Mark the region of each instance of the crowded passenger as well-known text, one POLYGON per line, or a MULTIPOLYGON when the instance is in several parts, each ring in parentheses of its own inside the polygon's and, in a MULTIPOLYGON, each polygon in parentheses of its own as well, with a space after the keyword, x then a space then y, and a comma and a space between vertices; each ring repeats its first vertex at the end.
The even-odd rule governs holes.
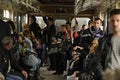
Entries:
POLYGON ((53 38, 56 34, 56 30, 53 20, 54 22, 53 18, 48 17, 50 18, 47 19, 47 29, 46 33, 47 31, 48 43, 47 41, 48 47, 51 43, 52 36, 53 38))
MULTIPOLYGON (((119 65, 119 56, 117 56, 119 52, 119 50, 115 48, 119 48, 119 28, 120 24, 119 26, 120 13, 120 9, 113 9, 110 13, 110 28, 112 31, 112 33, 107 36, 105 36, 101 39, 99 40, 99 44, 97 50, 95 52, 96 56, 93 58, 93 62, 91 71, 92 70, 94 74, 94 75, 92 74, 91 76, 97 80, 104 80, 103 78, 104 72, 105 72, 105 78, 108 77, 108 75, 106 75, 107 73, 105 71, 109 70, 113 71, 120 68, 119 65), (96 68, 97 69, 94 69, 92 68, 96 68)), ((114 76, 115 77, 109 78, 112 80, 119 80, 119 78, 114 76)), ((74 80, 77 80, 81 79, 81 76, 79 76, 79 77, 74 80)), ((110 77, 111 74, 113 73, 109 74, 110 77)), ((86 76, 88 76, 87 74, 86 76)), ((106 80, 108 79, 104 79, 106 80)), ((89 75, 90 77, 90 74, 89 75)))
POLYGON ((10 20, 6 22, 9 24, 9 25, 11 29, 11 36, 13 39, 13 43, 16 44, 17 42, 17 38, 18 34, 16 28, 16 27, 13 21, 10 20))
MULTIPOLYGON (((47 20, 47 26, 44 32, 46 35, 45 34, 46 37, 45 38, 46 42, 45 40, 46 47, 44 48, 47 48, 48 47, 49 49, 52 41, 52 39, 56 34, 56 27, 55 27, 53 18, 49 17, 47 20)), ((50 64, 49 68, 47 69, 50 70, 54 70, 55 68, 55 66, 52 66, 55 64, 51 64, 53 62, 54 62, 52 55, 48 55, 50 59, 50 64)))
POLYGON ((39 71, 40 67, 40 63, 41 63, 40 59, 39 59, 37 54, 33 49, 31 45, 32 43, 29 39, 23 36, 19 35, 19 51, 20 55, 21 65, 23 65, 24 68, 29 72, 30 69, 33 69, 34 73, 35 74, 33 74, 36 79, 39 79, 41 77, 40 74, 40 69, 39 71), (29 71, 28 69, 29 67, 29 71))
POLYGON ((67 63, 66 58, 66 52, 68 49, 68 35, 65 25, 61 25, 60 29, 61 27, 61 31, 57 33, 56 39, 59 41, 60 41, 60 49, 57 54, 56 59, 57 64, 56 68, 56 72, 52 74, 57 75, 62 75, 63 74, 65 69, 66 69, 66 61, 67 63))
POLYGON ((22 28, 22 32, 19 34, 23 35, 24 31, 25 32, 28 34, 25 36, 31 40, 35 39, 35 36, 33 32, 31 31, 30 30, 29 25, 28 25, 25 23, 23 23, 22 28))
POLYGON ((70 42, 72 41, 72 34, 71 29, 71 25, 68 21, 66 24, 66 28, 68 35, 70 42))
POLYGON ((78 41, 80 41, 76 47, 75 49, 77 49, 77 46, 79 46, 85 50, 87 54, 88 52, 89 54, 89 48, 91 44, 91 43, 93 40, 93 39, 97 37, 98 38, 104 37, 103 36, 103 32, 100 28, 102 24, 102 20, 99 18, 95 18, 94 22, 94 26, 93 26, 90 28, 86 29, 82 35, 81 36, 81 40, 78 41))
POLYGON ((21 67, 19 63, 19 58, 17 61, 15 54, 16 56, 16 52, 18 51, 14 50, 13 43, 13 39, 11 37, 7 36, 3 38, 2 41, 2 47, 0 49, 0 58, 1 56, 0 60, 0 64, 1 64, 0 68, 0 72, 4 75, 5 79, 6 80, 26 80, 28 76, 28 73, 21 67))
POLYGON ((74 71, 74 73, 70 76, 75 78, 77 75, 78 75, 80 79, 84 78, 86 75, 87 74, 92 70, 92 66, 93 62, 92 60, 94 59, 94 54, 90 54, 93 53, 95 53, 95 50, 98 45, 98 39, 102 38, 103 34, 102 30, 100 30, 100 26, 102 25, 102 20, 99 18, 95 18, 94 22, 94 26, 91 27, 85 30, 81 36, 80 40, 78 41, 80 41, 77 46, 76 46, 72 49, 77 50, 81 53, 80 58, 80 63, 81 61, 80 65, 82 65, 81 69, 74 71))
POLYGON ((10 36, 11 34, 11 29, 8 23, 4 22, 0 17, 0 25, 5 27, 0 27, 0 46, 1 44, 1 40, 6 36, 10 36))
POLYGON ((69 69, 68 70, 68 74, 66 75, 72 75, 74 72, 79 70, 82 66, 81 64, 80 66, 80 56, 81 54, 79 52, 75 51, 73 51, 71 55, 72 55, 72 59, 70 61, 69 69))
POLYGON ((26 24, 22 25, 22 31, 20 35, 16 32, 21 30, 21 28, 17 29, 17 31, 14 22, 10 20, 6 22, 5 22, 0 19, 0 24, 5 27, 0 27, 1 34, 0 35, 0 65, 1 63, 0 70, 0 80, 41 80, 45 78, 41 77, 40 70, 41 66, 45 67, 48 71, 52 70, 56 71, 52 75, 63 75, 65 70, 67 75, 67 80, 108 80, 108 78, 112 80, 119 80, 119 76, 118 78, 120 66, 119 49, 119 45, 120 27, 119 29, 120 23, 120 9, 114 9, 110 11, 110 24, 108 28, 111 30, 111 33, 107 35, 104 35, 103 30, 100 28, 103 28, 102 24, 102 20, 99 18, 95 18, 92 22, 91 19, 88 23, 88 28, 86 28, 86 24, 81 25, 83 26, 78 26, 78 23, 85 23, 84 21, 82 22, 78 22, 76 18, 75 19, 75 24, 72 29, 69 22, 68 21, 65 25, 61 25, 60 29, 62 30, 57 33, 56 32, 56 26, 54 25, 54 21, 52 17, 46 18, 46 20, 44 19, 46 23, 47 27, 46 27, 42 30, 41 31, 41 26, 38 24, 35 16, 30 16, 29 19, 29 25, 26 24), (47 67, 45 65, 45 59, 47 63, 47 67), (47 62, 47 57, 49 57, 49 61, 47 62), (108 77, 109 75, 113 76, 112 77, 108 77), (77 29, 80 27, 80 31, 77 29), (33 78, 30 77, 33 76, 33 78))
POLYGON ((75 19, 75 25, 72 27, 71 25, 72 29, 72 44, 74 40, 74 39, 78 37, 78 29, 79 25, 78 27, 78 22, 76 18, 75 19))
POLYGON ((36 17, 35 16, 31 16, 29 19, 29 26, 30 32, 31 30, 34 34, 36 38, 41 38, 41 29, 38 23, 36 23, 36 17))
POLYGON ((81 27, 81 30, 79 31, 77 31, 76 35, 78 36, 74 38, 73 45, 77 45, 81 40, 82 37, 81 37, 86 29, 86 25, 83 24, 81 27))
POLYGON ((118 69, 120 68, 120 64, 119 66, 120 62, 119 61, 120 57, 118 56, 119 54, 119 42, 120 44, 119 40, 120 32, 119 30, 120 26, 120 9, 113 9, 110 13, 110 28, 112 32, 107 36, 105 36, 102 40, 101 39, 99 43, 100 45, 98 48, 97 52, 95 52, 99 55, 97 57, 99 61, 100 64, 101 62, 102 70, 103 72, 107 69, 113 70, 118 69))

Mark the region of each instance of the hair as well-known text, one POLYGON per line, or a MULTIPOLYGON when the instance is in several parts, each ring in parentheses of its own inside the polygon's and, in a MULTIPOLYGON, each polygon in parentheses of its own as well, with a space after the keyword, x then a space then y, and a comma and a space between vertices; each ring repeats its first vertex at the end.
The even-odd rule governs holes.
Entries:
POLYGON ((65 23, 70 25, 72 24, 68 21, 65 23))
POLYGON ((53 18, 49 17, 48 18, 47 20, 52 21, 53 21, 53 18))
POLYGON ((36 21, 36 17, 35 16, 31 16, 30 18, 35 21, 36 21))
POLYGON ((28 37, 29 32, 27 31, 23 31, 23 36, 28 37))
POLYGON ((10 20, 6 22, 11 26, 12 30, 15 30, 15 25, 13 21, 10 20))
POLYGON ((93 22, 92 20, 89 20, 88 23, 89 24, 93 22))
POLYGON ((95 18, 94 21, 100 20, 102 24, 102 20, 99 18, 95 18))
POLYGON ((63 24, 60 26, 65 28, 67 27, 63 24))
POLYGON ((120 9, 114 9, 110 11, 110 18, 112 15, 119 14, 120 14, 120 9))
POLYGON ((91 23, 93 23, 92 19, 91 21, 90 19, 88 22, 88 27, 91 27, 91 23))
POLYGON ((83 24, 82 27, 83 28, 87 25, 83 24))
POLYGON ((2 43, 3 45, 7 45, 12 42, 13 42, 13 39, 9 36, 7 36, 2 39, 2 43))

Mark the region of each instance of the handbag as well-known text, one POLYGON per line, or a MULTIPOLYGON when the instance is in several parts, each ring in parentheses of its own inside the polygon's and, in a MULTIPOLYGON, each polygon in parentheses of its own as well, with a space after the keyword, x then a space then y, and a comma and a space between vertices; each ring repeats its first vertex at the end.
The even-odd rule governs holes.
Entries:
POLYGON ((37 57, 36 58, 35 53, 28 51, 26 55, 22 56, 22 61, 25 65, 34 67, 35 65, 39 63, 39 61, 37 57))
POLYGON ((58 53, 59 45, 57 44, 51 44, 51 45, 48 50, 47 52, 49 55, 54 53, 58 53))

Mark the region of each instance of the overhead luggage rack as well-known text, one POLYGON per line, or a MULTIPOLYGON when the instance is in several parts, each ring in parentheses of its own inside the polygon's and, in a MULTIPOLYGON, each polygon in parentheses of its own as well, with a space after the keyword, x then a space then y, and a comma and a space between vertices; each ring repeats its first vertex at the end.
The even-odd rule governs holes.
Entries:
POLYGON ((93 8, 99 5, 100 5, 103 0, 75 0, 75 15, 76 15, 80 12, 85 10, 93 8))

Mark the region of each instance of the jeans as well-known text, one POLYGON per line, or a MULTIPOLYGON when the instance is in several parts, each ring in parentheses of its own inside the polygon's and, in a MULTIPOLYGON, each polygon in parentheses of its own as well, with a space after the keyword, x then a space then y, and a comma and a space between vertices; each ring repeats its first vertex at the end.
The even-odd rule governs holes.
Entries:
POLYGON ((43 47, 41 58, 42 64, 46 63, 45 62, 46 54, 46 44, 44 42, 43 47))
POLYGON ((6 80, 24 80, 19 76, 10 74, 6 74, 6 80))
POLYGON ((74 80, 74 77, 67 76, 67 80, 74 80))

